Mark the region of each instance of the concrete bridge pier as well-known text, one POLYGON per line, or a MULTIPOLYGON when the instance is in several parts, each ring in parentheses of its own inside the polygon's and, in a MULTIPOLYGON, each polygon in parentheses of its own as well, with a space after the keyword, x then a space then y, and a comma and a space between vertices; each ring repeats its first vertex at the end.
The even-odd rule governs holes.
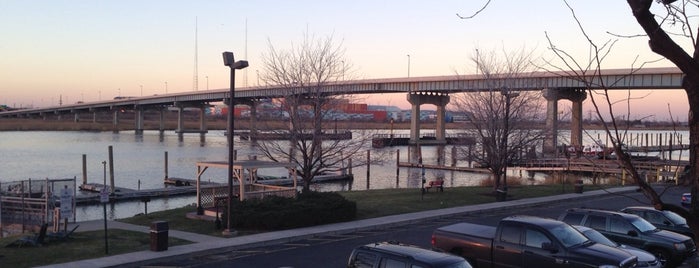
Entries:
POLYGON ((583 122, 582 113, 582 103, 587 97, 585 89, 573 88, 552 88, 552 89, 543 89, 543 95, 547 101, 546 129, 544 141, 543 152, 546 155, 551 155, 556 153, 556 148, 558 144, 557 136, 558 132, 558 108, 557 104, 558 100, 565 99, 570 100, 572 104, 571 133, 570 140, 571 146, 582 147, 582 141, 583 122))
POLYGON ((180 140, 182 140, 184 133, 199 133, 203 137, 208 132, 206 122, 206 117, 205 110, 208 106, 208 104, 203 104, 194 107, 199 108, 199 130, 187 130, 184 123, 184 111, 186 107, 184 104, 177 105, 178 111, 178 125, 176 131, 180 140))
POLYGON ((118 109, 114 109, 113 112, 113 133, 118 133, 119 131, 119 111, 118 109))
POLYGON ((134 117, 135 127, 135 134, 140 135, 138 134, 143 134, 144 130, 144 110, 142 106, 138 106, 134 108, 135 113, 134 117))
POLYGON ((440 93, 410 92, 407 97, 408 102, 412 104, 411 115, 411 119, 410 144, 416 144, 420 143, 420 105, 425 104, 432 104, 437 106, 437 116, 435 128, 435 135, 436 139, 433 143, 440 144, 446 144, 445 126, 446 106, 449 102, 451 98, 446 94, 440 93))

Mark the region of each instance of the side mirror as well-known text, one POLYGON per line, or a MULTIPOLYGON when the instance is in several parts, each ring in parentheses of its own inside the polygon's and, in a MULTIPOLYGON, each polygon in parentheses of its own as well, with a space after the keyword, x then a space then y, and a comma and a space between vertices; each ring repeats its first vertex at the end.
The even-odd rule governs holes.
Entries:
POLYGON ((638 235, 638 234, 635 230, 631 230, 627 232, 628 235, 633 237, 637 237, 638 235))
POLYGON ((543 242, 541 246, 542 249, 550 251, 552 253, 556 253, 558 252, 558 248, 555 245, 550 242, 543 242))

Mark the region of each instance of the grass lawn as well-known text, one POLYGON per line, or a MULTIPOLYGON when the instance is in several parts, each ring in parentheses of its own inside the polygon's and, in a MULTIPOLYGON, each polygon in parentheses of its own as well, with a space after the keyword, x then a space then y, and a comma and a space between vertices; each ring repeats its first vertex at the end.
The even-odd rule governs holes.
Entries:
MULTIPOLYGON (((87 232, 76 232, 72 234, 70 238, 64 241, 51 241, 40 247, 27 246, 19 247, 5 247, 22 236, 9 237, 0 239, 0 267, 29 267, 74 261, 84 259, 98 258, 108 256, 105 252, 104 231, 91 231, 87 232)), ((150 250, 150 234, 116 229, 110 229, 108 232, 108 250, 109 255, 115 255, 137 251, 150 250)), ((168 245, 171 246, 190 244, 191 242, 171 237, 168 237, 168 245)))
MULTIPOLYGON (((358 214, 356 219, 362 219, 450 207, 495 202, 491 187, 448 187, 442 192, 431 191, 421 196, 419 189, 392 189, 340 192, 344 197, 357 203, 358 214)), ((105 256, 103 231, 82 232, 77 231, 69 241, 51 242, 42 247, 5 248, 5 246, 19 237, 0 238, 0 267, 28 267, 73 261, 83 259, 96 258, 105 256)), ((185 217, 186 213, 196 211, 192 205, 186 207, 152 213, 118 220, 124 222, 146 226, 150 226, 151 222, 158 220, 168 221, 169 229, 215 236, 221 236, 222 230, 216 229, 215 224, 209 221, 193 220, 185 217)), ((109 232, 109 255, 113 255, 137 251, 150 250, 150 234, 112 229, 109 232)), ((510 186, 508 193, 508 199, 518 199, 553 195, 572 192, 572 185, 539 185, 535 186, 510 186)), ((169 237, 169 246, 182 245, 190 242, 169 237)), ((240 235, 262 232, 259 230, 246 230, 236 229, 240 235)))

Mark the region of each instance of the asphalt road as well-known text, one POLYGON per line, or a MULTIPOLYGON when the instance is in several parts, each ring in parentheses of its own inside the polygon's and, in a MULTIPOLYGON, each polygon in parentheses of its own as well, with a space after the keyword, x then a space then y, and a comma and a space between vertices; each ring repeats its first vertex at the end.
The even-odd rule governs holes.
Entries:
MULTIPOLYGON (((346 267, 348 257, 354 247, 380 241, 398 241, 427 248, 430 248, 430 237, 433 230, 438 227, 459 222, 465 222, 495 226, 501 218, 511 215, 522 214, 555 218, 567 208, 582 207, 618 210, 627 206, 638 205, 649 205, 648 199, 640 193, 636 192, 623 195, 611 195, 589 200, 559 202, 554 204, 506 212, 459 215, 441 219, 425 221, 420 223, 370 231, 358 232, 340 235, 332 235, 295 241, 289 243, 232 251, 216 254, 204 254, 188 258, 162 262, 157 264, 163 267, 175 266, 180 267, 249 267, 262 268, 293 267, 297 268, 314 267, 346 267)), ((662 197, 665 202, 679 205, 680 195, 688 189, 674 187, 658 188, 659 192, 665 190, 662 197)))

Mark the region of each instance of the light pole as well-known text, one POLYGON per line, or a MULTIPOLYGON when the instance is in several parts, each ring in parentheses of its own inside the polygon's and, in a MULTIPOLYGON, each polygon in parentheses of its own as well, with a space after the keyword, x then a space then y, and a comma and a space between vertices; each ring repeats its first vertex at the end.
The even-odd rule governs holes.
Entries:
POLYGON ((504 153, 504 158, 505 162, 503 168, 503 188, 505 197, 507 193, 507 169, 509 162, 509 150, 508 148, 509 130, 510 108, 511 104, 511 98, 518 97, 520 93, 514 92, 512 93, 506 88, 501 91, 501 93, 505 98, 505 105, 504 128, 504 133, 502 139, 502 145, 504 148, 500 150, 504 153))
POLYGON ((168 94, 168 82, 166 81, 164 82, 165 86, 165 94, 168 94))
MULTIPOLYGON (((246 60, 234 61, 234 53, 226 51, 222 53, 223 57, 224 65, 230 67, 230 90, 229 92, 230 96, 228 106, 228 114, 229 122, 227 135, 229 148, 228 167, 228 195, 227 228, 224 232, 224 234, 232 234, 236 232, 231 227, 231 219, 233 191, 233 172, 234 146, 234 108, 235 90, 234 92, 235 84, 235 69, 243 69, 249 66, 248 62, 246 60)), ((241 180, 240 187, 244 187, 241 180)))
POLYGON ((143 85, 140 85, 140 95, 143 96, 143 85))
POLYGON ((206 89, 209 90, 209 78, 210 77, 206 76, 206 89))
POLYGON ((407 70, 407 76, 410 77, 410 54, 407 54, 408 61, 407 70))

